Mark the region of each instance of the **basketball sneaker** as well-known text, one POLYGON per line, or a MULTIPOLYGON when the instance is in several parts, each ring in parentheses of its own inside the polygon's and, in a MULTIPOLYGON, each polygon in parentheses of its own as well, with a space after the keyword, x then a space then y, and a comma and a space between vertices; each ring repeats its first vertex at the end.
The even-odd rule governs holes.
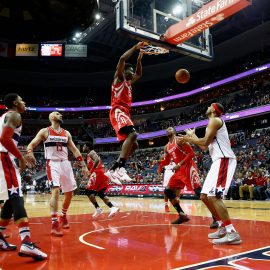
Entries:
POLYGON ((179 215, 178 219, 177 219, 170 224, 181 224, 185 222, 187 222, 191 219, 185 214, 179 214, 179 215))
POLYGON ((118 185, 122 185, 121 181, 114 175, 115 171, 107 171, 105 174, 111 181, 118 185))
POLYGON ((39 247, 37 247, 34 243, 24 241, 26 242, 23 242, 20 248, 18 255, 22 257, 31 257, 34 259, 39 261, 47 259, 47 254, 41 251, 39 247))
POLYGON ((69 229, 70 227, 70 226, 67 219, 66 215, 62 216, 60 216, 59 221, 61 225, 62 228, 65 229, 69 229))
POLYGON ((219 227, 217 231, 213 233, 209 233, 208 236, 209 239, 218 239, 224 237, 226 234, 226 228, 224 227, 219 227))
POLYGON ((96 210, 94 214, 93 213, 92 218, 96 219, 94 218, 96 218, 103 213, 103 209, 99 207, 100 208, 96 208, 96 210))
POLYGON ((117 168, 113 173, 113 177, 114 175, 117 179, 121 179, 120 180, 129 182, 133 180, 128 176, 126 169, 123 167, 119 168, 117 168))
POLYGON ((60 237, 63 236, 63 231, 61 229, 60 223, 58 221, 54 221, 52 224, 51 235, 60 237))
POLYGON ((170 212, 170 209, 168 205, 166 203, 165 208, 165 212, 170 212))
POLYGON ((17 249, 17 247, 15 245, 11 244, 8 243, 2 234, 1 232, 0 235, 0 250, 7 251, 12 251, 17 249))
POLYGON ((214 229, 218 228, 219 225, 218 222, 213 220, 212 224, 210 224, 210 229, 214 229))
POLYGON ((115 216, 120 210, 118 207, 113 207, 115 206, 111 207, 111 210, 108 216, 108 218, 111 218, 115 216))
POLYGON ((226 244, 233 245, 238 245, 242 243, 242 241, 238 232, 233 232, 235 231, 228 233, 225 234, 225 236, 219 239, 215 239, 213 240, 213 244, 218 245, 226 244))

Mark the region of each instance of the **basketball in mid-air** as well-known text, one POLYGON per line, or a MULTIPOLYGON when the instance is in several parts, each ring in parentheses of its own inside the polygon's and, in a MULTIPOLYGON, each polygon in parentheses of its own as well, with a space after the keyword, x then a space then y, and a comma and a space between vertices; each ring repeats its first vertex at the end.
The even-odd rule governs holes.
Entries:
POLYGON ((188 82, 190 78, 190 74, 188 70, 184 69, 180 69, 176 72, 175 77, 177 81, 178 82, 183 84, 188 82))

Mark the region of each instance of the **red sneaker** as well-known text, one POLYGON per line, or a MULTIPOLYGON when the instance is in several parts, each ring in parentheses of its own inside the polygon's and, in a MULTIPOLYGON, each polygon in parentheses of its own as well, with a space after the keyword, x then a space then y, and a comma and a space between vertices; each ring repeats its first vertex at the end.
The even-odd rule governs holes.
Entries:
POLYGON ((56 221, 52 223, 51 235, 60 237, 63 236, 63 231, 61 229, 60 225, 58 221, 56 221))
POLYGON ((61 225, 62 228, 65 229, 69 229, 70 227, 70 226, 66 217, 67 216, 60 216, 59 221, 61 225))
POLYGON ((170 212, 169 206, 167 205, 165 205, 165 212, 170 212))

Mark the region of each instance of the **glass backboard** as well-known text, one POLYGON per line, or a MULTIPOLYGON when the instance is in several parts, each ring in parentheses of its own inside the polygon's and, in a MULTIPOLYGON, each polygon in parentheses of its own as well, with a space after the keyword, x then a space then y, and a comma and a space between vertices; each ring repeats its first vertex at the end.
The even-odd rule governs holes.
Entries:
POLYGON ((161 46, 170 50, 195 57, 203 60, 210 61, 213 57, 213 48, 211 36, 209 29, 208 29, 179 45, 174 45, 162 40, 163 35, 170 26, 184 19, 197 12, 203 5, 210 1, 206 0, 200 1, 202 0, 120 0, 116 7, 116 26, 117 30, 126 34, 138 40, 147 41, 156 46, 161 46))

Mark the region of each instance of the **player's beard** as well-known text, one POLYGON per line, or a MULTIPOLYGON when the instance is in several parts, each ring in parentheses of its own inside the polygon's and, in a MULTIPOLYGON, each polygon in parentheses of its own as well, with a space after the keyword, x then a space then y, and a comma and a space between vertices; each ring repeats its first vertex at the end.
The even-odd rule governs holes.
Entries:
POLYGON ((63 120, 62 119, 58 119, 54 121, 58 123, 58 124, 62 124, 63 122, 63 120))

